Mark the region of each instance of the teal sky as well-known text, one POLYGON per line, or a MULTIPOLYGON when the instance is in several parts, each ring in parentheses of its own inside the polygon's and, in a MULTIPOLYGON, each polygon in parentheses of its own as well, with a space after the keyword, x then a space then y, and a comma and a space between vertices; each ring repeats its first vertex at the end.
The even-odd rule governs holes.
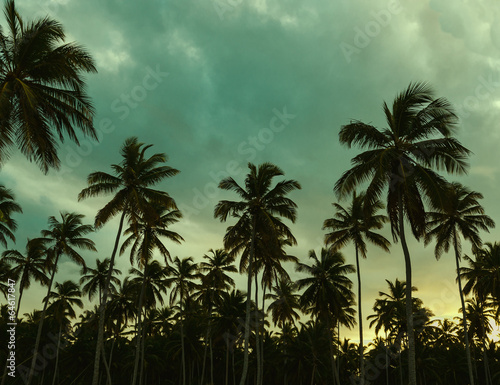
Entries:
MULTIPOLYGON (((291 226, 299 245, 289 251, 306 263, 309 249, 319 251, 323 237, 322 222, 333 215, 333 186, 359 149, 348 150, 337 143, 340 126, 356 119, 383 127, 382 102, 391 100, 412 81, 427 81, 439 96, 446 97, 454 105, 460 119, 457 138, 472 151, 469 175, 458 180, 484 195, 483 205, 494 220, 499 221, 498 186, 500 159, 500 7, 496 1, 431 0, 422 1, 240 0, 171 1, 17 0, 17 7, 25 20, 48 15, 64 24, 68 41, 79 41, 95 58, 99 73, 88 77, 88 91, 96 107, 95 125, 101 142, 84 139, 80 148, 68 140, 60 145, 61 170, 45 175, 16 152, 1 171, 1 182, 13 190, 25 213, 16 217, 19 223, 16 249, 24 249, 26 237, 37 237, 50 216, 63 210, 84 213, 89 224, 108 197, 77 202, 77 195, 86 185, 86 176, 93 171, 110 171, 110 164, 120 162, 118 151, 126 137, 138 136, 141 142, 154 144, 153 151, 168 153, 170 165, 182 172, 160 186, 173 195, 186 217, 173 228, 187 240, 183 245, 168 245, 173 256, 201 258, 210 248, 220 248, 226 227, 234 222, 221 223, 213 218, 213 208, 220 199, 228 197, 214 187, 228 173, 242 183, 249 163, 272 162, 284 169, 286 178, 299 181, 303 189, 290 195, 298 205, 298 221, 291 226)), ((452 255, 445 255, 436 262, 432 246, 426 248, 410 240, 417 294, 438 317, 454 317, 460 305, 452 255)), ((378 291, 387 289, 385 280, 404 279, 404 263, 400 245, 394 245, 389 255, 371 247, 367 260, 362 261, 364 316, 369 315, 378 291)), ((112 221, 92 237, 100 252, 84 255, 89 265, 110 255, 118 221, 112 221)), ((79 279, 79 267, 64 259, 56 280, 79 279)), ((31 289, 20 312, 39 308, 44 291, 31 289)), ((482 235, 484 241, 500 241, 497 230, 482 235)), ((118 259, 118 266, 126 274, 129 264, 127 255, 118 259)), ((353 249, 345 248, 346 259, 354 264, 353 249)), ((344 335, 356 341, 357 330, 344 331, 344 335)), ((239 275, 238 286, 243 289, 245 278, 239 275)), ((292 277, 299 277, 290 267, 292 277)))

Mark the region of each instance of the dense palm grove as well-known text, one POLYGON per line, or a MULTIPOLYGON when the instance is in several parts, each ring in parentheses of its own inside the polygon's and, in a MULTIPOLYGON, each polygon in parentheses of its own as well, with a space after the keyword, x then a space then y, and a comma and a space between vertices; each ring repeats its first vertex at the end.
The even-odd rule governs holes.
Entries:
MULTIPOLYGON (((340 128, 339 142, 364 150, 352 160, 352 166, 336 181, 333 217, 324 219, 324 243, 307 255, 293 255, 296 240, 289 225, 297 220, 299 208, 290 196, 302 186, 297 181, 284 179, 284 171, 273 163, 250 164, 243 183, 227 176, 218 186, 236 200, 222 200, 214 206, 214 221, 228 222, 221 249, 209 249, 204 256, 182 257, 170 255, 169 246, 185 241, 174 227, 183 218, 174 198, 160 188, 180 171, 167 165, 167 156, 132 136, 125 141, 110 171, 92 172, 77 200, 107 197, 107 203, 98 210, 93 221, 76 212, 63 211, 48 218, 47 226, 23 245, 15 247, 16 216, 23 212, 10 189, 0 186, 0 242, 4 246, 0 263, 0 289, 8 302, 1 306, 0 330, 2 343, 0 362, 8 362, 9 327, 16 320, 16 371, 5 365, 1 384, 298 384, 493 384, 500 383, 500 354, 498 342, 491 339, 492 326, 500 317, 500 243, 482 243, 481 235, 496 225, 480 204, 483 195, 441 175, 466 174, 470 152, 454 136, 458 119, 445 98, 436 98, 425 83, 412 83, 383 109, 388 128, 380 129, 356 120, 340 128), (412 281, 411 256, 407 243, 407 228, 416 239, 434 247, 436 259, 448 252, 455 258, 461 317, 443 320, 422 302, 412 281), (387 252, 401 243, 406 269, 405 279, 385 282, 369 314, 362 314, 362 259, 370 256, 370 246, 387 252), (113 245, 96 245, 91 237, 115 217, 120 219, 113 245), (20 314, 23 298, 40 285, 46 293, 40 308, 20 314), (81 269, 80 281, 66 280, 56 273, 62 258, 68 258, 81 269), (358 327, 360 344, 342 337, 341 329, 358 327), (116 269, 116 258, 130 258, 129 271, 116 269), (236 287, 234 277, 238 272, 247 276, 246 289, 236 287), (363 343, 367 324, 378 336, 368 344, 363 343), (113 247, 110 257, 95 257, 100 247, 113 247), (384 226, 391 227, 392 241, 383 236, 384 226), (292 282, 288 272, 294 269, 301 278, 292 282), (343 247, 354 245, 354 255, 348 255, 343 247), (83 308, 86 298, 94 307, 83 308), (465 243, 472 252, 462 252, 465 243)), ((62 26, 48 18, 25 25, 10 0, 5 7, 9 35, 0 30, 0 77, 0 162, 4 163, 15 146, 45 172, 60 165, 55 138, 63 139, 65 134, 78 143, 73 127, 94 138, 93 108, 85 92, 81 72, 95 72, 93 59, 76 44, 56 45, 65 40, 62 26)))

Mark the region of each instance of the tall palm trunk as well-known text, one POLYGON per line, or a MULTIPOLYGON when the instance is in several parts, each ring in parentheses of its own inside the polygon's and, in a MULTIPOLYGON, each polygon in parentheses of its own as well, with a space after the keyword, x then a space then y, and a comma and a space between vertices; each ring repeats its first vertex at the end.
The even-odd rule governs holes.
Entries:
POLYGON ((260 334, 259 310, 258 298, 259 300, 258 293, 258 281, 257 270, 255 273, 255 312, 254 310, 255 316, 255 344, 257 364, 256 385, 261 385, 261 357, 260 334))
POLYGON ((404 219, 402 203, 402 193, 398 192, 399 226, 400 238, 405 260, 406 280, 406 308, 407 324, 408 346, 408 370, 409 380, 408 385, 417 385, 416 375, 415 344, 413 314, 412 297, 412 273, 411 260, 405 236, 404 223, 404 219))
MULTIPOLYGON (((103 295, 102 302, 99 307, 99 317, 98 334, 94 364, 94 368, 92 385, 98 385, 99 379, 99 367, 101 355, 101 351, 103 350, 104 330, 104 325, 105 311, 110 283, 116 255, 123 227, 123 223, 125 218, 126 212, 126 208, 124 208, 120 219, 118 231, 115 242, 110 261, 110 263, 103 295)), ((111 385, 111 378, 109 378, 109 382, 111 385)), ((103 355, 103 361, 105 358, 103 355)))
POLYGON ((40 322, 38 328, 36 340, 35 342, 34 353, 32 360, 31 366, 27 383, 27 385, 31 384, 32 379, 35 369, 36 362, 38 358, 38 353, 41 336, 44 320, 45 319, 47 306, 52 286, 56 271, 57 264, 61 253, 57 252, 54 264, 54 268, 51 275, 50 281, 48 287, 47 295, 45 299, 41 317, 40 322))
POLYGON ((483 323, 481 321, 481 333, 482 339, 481 337, 482 343, 481 345, 483 357, 483 363, 485 374, 486 385, 488 385, 492 384, 491 373, 489 368, 489 364, 486 349, 486 344, 485 346, 486 341, 486 337, 485 330, 483 323))
POLYGON ((333 346, 333 335, 332 337, 333 332, 330 320, 328 316, 327 321, 327 330, 329 339, 330 359, 332 373, 332 377, 334 381, 335 384, 340 385, 339 377, 337 371, 337 369, 335 363, 335 358, 333 346))
POLYGON ((472 364, 469 342, 468 328, 466 314, 466 310, 464 298, 462 290, 462 285, 461 281, 459 259, 460 257, 458 251, 458 241, 456 231, 454 233, 454 241, 455 257, 457 273, 457 278, 461 303, 462 307, 463 321, 463 325, 465 337, 465 341, 466 353, 468 369, 470 385, 474 385, 474 380, 472 364))
POLYGON ((56 353, 56 357, 54 373, 52 384, 53 385, 55 385, 57 374, 59 358, 60 343, 62 331, 62 322, 61 322, 58 335, 58 340, 56 353))
POLYGON ((183 385, 186 385, 186 371, 185 358, 184 341, 183 320, 183 310, 182 306, 183 296, 183 291, 181 286, 180 293, 180 316, 181 336, 181 344, 182 364, 182 373, 183 385))
POLYGON ((137 377, 139 362, 140 354, 141 341, 142 333, 141 335, 142 322, 141 322, 143 302, 145 287, 146 279, 147 259, 145 262, 143 280, 141 287, 141 290, 139 298, 137 330, 136 337, 136 349, 134 367, 132 385, 136 385, 137 377))
POLYGON ((364 367, 364 360, 363 353, 364 349, 363 334, 362 316, 361 295, 361 280, 359 258, 359 253, 357 245, 356 248, 356 265, 358 284, 358 311, 359 333, 360 340, 359 345, 359 357, 360 363, 359 361, 360 369, 360 385, 364 385, 365 380, 364 367))
MULTIPOLYGON (((263 384, 264 368, 265 361, 264 356, 264 346, 265 328, 264 319, 263 322, 262 326, 264 334, 262 335, 261 342, 261 377, 260 375, 261 381, 261 385, 263 384)), ((265 315, 265 303, 266 289, 266 285, 263 286, 262 305, 262 314, 265 315)))
MULTIPOLYGON (((229 340, 230 339, 226 338, 226 358, 225 377, 225 385, 228 385, 229 377, 229 340)), ((212 383, 211 385, 213 385, 213 380, 212 383)))
POLYGON ((246 316, 245 321, 244 344, 244 357, 242 374, 239 385, 245 385, 248 371, 249 351, 250 321, 250 308, 251 296, 252 278, 253 258, 254 260, 255 244, 254 246, 256 233, 255 229, 256 223, 256 219, 257 218, 253 217, 252 222, 252 229, 251 242, 249 262, 248 270, 247 291, 246 316))

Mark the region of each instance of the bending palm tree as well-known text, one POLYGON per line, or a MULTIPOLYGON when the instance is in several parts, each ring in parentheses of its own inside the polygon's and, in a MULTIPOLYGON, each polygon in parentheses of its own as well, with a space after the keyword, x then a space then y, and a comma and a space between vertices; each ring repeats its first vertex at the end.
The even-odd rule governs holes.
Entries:
POLYGON ((85 266, 84 258, 77 252, 75 248, 94 251, 97 251, 95 247, 94 242, 83 236, 89 233, 95 231, 91 225, 83 225, 82 220, 84 216, 80 214, 62 212, 61 217, 62 221, 60 222, 53 216, 49 217, 49 229, 41 232, 43 238, 40 238, 46 245, 51 247, 51 253, 48 255, 53 257, 53 262, 50 263, 52 270, 50 280, 48 286, 48 293, 45 299, 37 334, 32 362, 28 379, 28 385, 30 385, 32 380, 38 355, 39 345, 49 297, 57 268, 59 258, 64 254, 78 264, 85 266))
POLYGON ((145 152, 152 146, 141 144, 135 136, 126 140, 120 151, 123 158, 122 163, 112 165, 115 176, 104 172, 94 172, 88 176, 87 181, 89 186, 80 192, 78 199, 82 199, 115 193, 114 197, 96 214, 95 223, 96 228, 101 227, 113 217, 121 212, 118 230, 110 260, 110 268, 104 290, 102 304, 99 308, 99 326, 92 385, 98 385, 100 356, 103 349, 104 312, 108 295, 108 288, 124 222, 126 217, 131 224, 136 224, 142 216, 150 218, 155 218, 155 210, 152 205, 162 206, 168 209, 177 210, 175 202, 166 192, 154 189, 151 187, 168 177, 176 175, 179 171, 163 164, 167 161, 166 155, 158 152, 147 159, 145 152))
POLYGON ((385 251, 389 251, 390 242, 386 238, 379 234, 372 231, 372 229, 381 229, 388 218, 382 215, 376 215, 377 211, 383 208, 383 204, 379 200, 370 205, 364 205, 366 195, 362 194, 358 196, 354 192, 350 207, 346 209, 337 203, 333 204, 336 210, 335 217, 324 221, 323 229, 329 229, 332 231, 325 235, 325 244, 330 246, 337 250, 352 241, 355 247, 357 277, 358 281, 358 320, 360 340, 359 347, 360 373, 361 385, 363 385, 365 376, 364 367, 363 350, 364 352, 363 337, 361 291, 361 278, 359 260, 359 252, 364 259, 367 251, 365 239, 380 247, 385 251))
POLYGON ((10 148, 15 143, 23 154, 31 161, 35 161, 45 173, 52 167, 57 168, 61 165, 57 152, 57 138, 63 142, 65 135, 75 142, 79 144, 75 126, 85 135, 98 139, 92 123, 94 109, 85 90, 85 83, 81 74, 97 72, 92 58, 82 47, 74 43, 59 45, 66 38, 61 24, 49 18, 39 19, 29 23, 24 22, 17 11, 13 0, 8 0, 5 5, 8 35, 0 28, 0 165, 8 158, 10 148))
POLYGON ((307 313, 312 313, 319 320, 326 324, 330 341, 332 375, 335 379, 337 384, 340 385, 339 374, 335 366, 333 350, 333 340, 332 336, 334 332, 335 323, 342 321, 347 321, 348 318, 345 313, 352 303, 355 296, 351 290, 352 282, 345 274, 354 273, 355 269, 353 265, 345 265, 345 260, 343 256, 340 252, 329 249, 322 248, 320 257, 319 259, 314 250, 310 251, 309 256, 313 261, 313 265, 309 265, 302 263, 297 263, 296 271, 307 273, 308 277, 298 280, 297 285, 298 289, 306 288, 301 297, 300 303, 307 313), (332 320, 336 321, 332 325, 332 320))
POLYGON ((280 237, 287 239, 294 245, 296 241, 288 227, 283 223, 279 217, 284 217, 294 222, 296 218, 296 204, 284 195, 300 188, 300 184, 293 180, 283 180, 271 188, 273 178, 284 175, 283 171, 278 167, 270 163, 261 164, 258 168, 249 162, 250 171, 245 180, 245 188, 240 187, 233 178, 229 177, 221 181, 219 185, 221 189, 236 192, 242 200, 238 201, 221 200, 215 207, 214 216, 225 222, 229 215, 239 219, 234 226, 229 227, 224 238, 224 245, 234 255, 250 246, 248 266, 247 295, 245 326, 243 371, 239 385, 245 385, 248 368, 248 351, 250 331, 250 314, 251 292, 256 244, 256 240, 259 235, 265 234, 275 245, 269 244, 273 249, 278 249, 280 237))
POLYGON ((489 216, 485 215, 483 207, 479 204, 478 200, 483 198, 481 194, 470 190, 458 183, 450 183, 446 201, 440 211, 427 213, 427 222, 430 229, 426 235, 425 240, 426 244, 430 242, 431 238, 436 237, 435 255, 438 260, 443 252, 448 252, 452 244, 454 246, 457 274, 457 279, 463 315, 463 325, 465 336, 465 342, 470 384, 474 385, 473 369, 469 344, 466 310, 462 288, 460 272, 461 246, 460 233, 468 240, 472 243, 473 249, 478 249, 481 245, 481 240, 479 234, 479 230, 489 231, 489 227, 494 227, 494 222, 489 216))
POLYGON ((342 127, 339 136, 340 142, 348 146, 357 145, 369 149, 352 159, 353 168, 345 172, 335 185, 335 190, 339 197, 344 197, 354 191, 359 184, 367 182, 366 196, 367 206, 373 205, 384 194, 384 190, 388 188, 387 201, 386 205, 394 240, 401 240, 405 263, 407 288, 406 292, 408 300, 406 304, 407 317, 409 375, 409 385, 416 385, 415 343, 411 301, 412 274, 410 253, 407 245, 405 233, 405 217, 409 223, 413 234, 418 240, 424 235, 426 223, 424 201, 428 201, 431 206, 437 208, 442 206, 446 182, 434 169, 461 174, 465 173, 467 168, 466 159, 470 152, 452 137, 457 119, 449 103, 443 98, 434 99, 432 90, 425 83, 411 83, 407 89, 397 96, 390 110, 385 102, 383 107, 388 127, 382 130, 361 122, 356 121, 342 127))

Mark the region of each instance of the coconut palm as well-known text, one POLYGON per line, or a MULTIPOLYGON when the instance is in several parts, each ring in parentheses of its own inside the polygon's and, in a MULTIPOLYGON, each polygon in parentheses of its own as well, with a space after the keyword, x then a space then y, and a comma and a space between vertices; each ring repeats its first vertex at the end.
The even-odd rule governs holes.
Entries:
POLYGON ((445 170, 449 173, 464 174, 468 167, 466 160, 470 152, 456 139, 452 137, 456 124, 457 118, 449 102, 443 98, 435 98, 431 88, 424 83, 411 83, 408 88, 396 97, 391 108, 384 103, 383 108, 388 127, 380 130, 371 125, 356 121, 342 127, 339 136, 340 142, 348 146, 357 145, 368 150, 352 158, 353 167, 345 172, 336 183, 335 192, 342 198, 353 192, 359 184, 367 182, 366 196, 367 206, 372 205, 384 195, 387 188, 387 209, 394 241, 401 240, 405 263, 408 301, 406 302, 408 342, 409 385, 416 385, 415 344, 412 312, 411 289, 412 285, 411 260, 405 233, 405 218, 417 240, 424 235, 426 225, 424 200, 428 202, 432 208, 442 207, 446 182, 436 171, 445 170))
POLYGON ((283 171, 278 167, 270 163, 263 163, 257 167, 249 162, 250 171, 245 178, 245 188, 241 187, 231 176, 220 182, 219 188, 237 193, 242 201, 221 200, 215 207, 214 216, 225 222, 229 215, 239 219, 236 224, 228 228, 224 238, 225 248, 230 250, 235 255, 250 246, 247 272, 248 276, 247 283, 247 312, 245 320, 244 354, 243 367, 240 385, 245 385, 248 369, 248 357, 250 329, 250 310, 253 269, 257 237, 262 234, 267 234, 274 245, 267 244, 274 249, 278 249, 280 237, 287 239, 294 245, 296 241, 290 230, 282 221, 280 217, 284 217, 294 222, 296 218, 296 204, 286 195, 296 189, 300 189, 300 184, 293 180, 284 180, 271 187, 274 178, 284 175, 283 171))
POLYGON ((301 316, 295 311, 300 309, 300 295, 296 293, 297 285, 290 280, 290 278, 280 278, 272 288, 274 292, 266 295, 266 299, 270 299, 274 301, 268 307, 267 312, 271 311, 273 323, 282 329, 286 323, 295 324, 295 320, 298 320, 301 316))
POLYGON ((28 381, 28 385, 30 385, 33 377, 35 366, 38 356, 38 350, 49 297, 57 268, 59 258, 64 255, 69 257, 72 261, 80 265, 85 266, 84 258, 78 253, 77 249, 96 251, 94 242, 84 236, 94 231, 93 226, 81 224, 84 215, 75 213, 61 212, 61 223, 54 216, 48 217, 49 229, 41 231, 42 238, 39 238, 49 250, 47 257, 49 259, 51 267, 51 274, 48 286, 48 293, 45 299, 40 323, 38 329, 35 345, 28 381))
POLYGON ((0 292, 4 295, 7 300, 8 296, 8 291, 9 287, 8 282, 9 278, 11 279, 15 279, 11 273, 11 269, 12 267, 6 260, 2 259, 0 259, 0 292))
POLYGON ((120 213, 120 218, 118 230, 110 260, 110 267, 103 295, 103 300, 100 309, 100 323, 98 333, 92 385, 98 385, 100 355, 103 348, 104 312, 107 300, 109 283, 125 219, 132 225, 137 224, 141 218, 155 218, 156 214, 155 206, 161 206, 168 210, 177 210, 175 202, 166 192, 151 188, 166 178, 176 175, 179 171, 163 164, 167 161, 166 155, 160 152, 146 158, 146 151, 153 145, 144 145, 135 137, 127 138, 120 151, 122 158, 121 164, 112 164, 114 175, 103 172, 94 172, 87 177, 88 187, 82 190, 78 196, 78 200, 115 193, 114 197, 96 214, 95 223, 96 228, 101 227, 116 215, 120 213))
POLYGON ((43 285, 47 285, 49 282, 46 272, 47 267, 46 254, 47 250, 43 241, 39 239, 28 240, 26 246, 24 255, 20 252, 16 250, 7 250, 2 253, 2 257, 4 261, 12 263, 13 265, 11 272, 12 276, 18 277, 18 286, 19 294, 17 300, 16 318, 18 318, 19 311, 24 290, 29 288, 33 280, 43 285))
POLYGON ((463 258, 468 262, 469 266, 460 268, 461 273, 461 277, 467 280, 463 290, 466 295, 472 292, 477 297, 481 299, 485 299, 490 295, 496 302, 500 301, 500 243, 497 242, 493 243, 484 243, 484 247, 473 251, 475 260, 467 256, 463 258))
POLYGON ((75 318, 76 314, 73 308, 75 305, 83 309, 83 303, 81 300, 81 292, 78 285, 72 281, 68 280, 64 282, 55 284, 55 291, 51 291, 47 296, 46 300, 52 301, 48 309, 48 313, 52 314, 59 326, 58 338, 54 375, 52 385, 55 385, 58 371, 59 354, 61 337, 63 328, 69 328, 69 318, 75 318))
MULTIPOLYGON (((15 242, 15 237, 13 233, 17 228, 17 223, 11 216, 15 212, 22 213, 21 207, 14 201, 15 197, 11 190, 7 189, 2 185, 0 185, 0 212, 1 216, 0 225, 0 242, 6 249, 7 245, 7 238, 15 242)), ((0 30, 0 37, 1 35, 1 28, 0 30)), ((1 145, 0 147, 0 153, 1 151, 1 145)))
POLYGON ((176 256, 172 265, 167 267, 167 275, 170 276, 164 280, 167 287, 174 285, 170 293, 170 305, 173 305, 176 300, 179 299, 180 314, 181 336, 182 362, 182 377, 183 385, 186 385, 186 370, 183 328, 183 303, 186 297, 196 289, 199 285, 193 281, 200 278, 200 275, 197 264, 193 262, 193 258, 191 257, 180 259, 176 256))
POLYGON ((201 288, 196 299, 207 307, 208 325, 206 336, 206 342, 208 339, 208 346, 205 342, 205 344, 201 379, 204 381, 205 373, 205 365, 207 352, 207 348, 210 348, 211 379, 211 383, 213 383, 213 355, 211 329, 212 325, 212 313, 214 304, 220 303, 222 294, 235 286, 234 280, 226 273, 236 273, 237 270, 234 264, 235 259, 234 255, 230 256, 225 250, 221 249, 214 250, 210 248, 209 252, 211 255, 206 254, 202 257, 207 261, 202 261, 199 265, 199 271, 206 274, 201 276, 201 288))
POLYGON ((347 274, 356 272, 353 265, 346 265, 344 256, 339 252, 332 249, 322 248, 319 258, 314 250, 309 251, 309 256, 313 261, 311 265, 299 262, 296 266, 296 271, 308 274, 306 278, 299 279, 296 283, 299 290, 305 288, 300 300, 302 306, 306 313, 310 313, 326 325, 330 341, 332 374, 339 385, 340 383, 338 371, 335 367, 333 351, 333 338, 334 328, 338 321, 350 327, 352 320, 348 316, 348 310, 354 301, 354 295, 351 290, 352 286, 352 282, 347 276, 347 274))
POLYGON ((5 2, 6 28, 0 31, 0 163, 4 163, 9 156, 10 148, 15 144, 30 161, 35 161, 45 173, 52 167, 57 168, 61 165, 57 152, 57 139, 63 142, 65 135, 79 145, 76 128, 85 135, 97 139, 93 121, 94 109, 85 89, 85 84, 82 74, 97 72, 92 58, 86 50, 76 43, 61 44, 65 39, 64 27, 58 22, 47 17, 27 23, 20 17, 13 0, 5 2))
POLYGON ((479 234, 479 230, 489 231, 489 228, 494 227, 495 223, 489 216, 485 215, 483 207, 479 203, 479 199, 483 198, 482 194, 470 190, 459 183, 450 183, 447 198, 440 210, 427 213, 427 223, 430 228, 425 237, 425 243, 428 244, 432 238, 436 238, 435 255, 438 260, 444 252, 448 252, 452 245, 455 252, 455 260, 457 272, 457 279, 463 315, 463 325, 465 336, 466 353, 469 373, 469 382, 474 385, 474 380, 472 362, 469 343, 465 303, 462 289, 462 285, 460 272, 461 246, 460 234, 467 240, 471 242, 474 250, 481 246, 481 240, 479 234))
POLYGON ((325 244, 337 249, 343 247, 352 242, 355 248, 357 278, 358 280, 358 322, 360 339, 359 348, 360 374, 361 384, 363 385, 365 376, 363 354, 364 348, 363 341, 361 281, 361 277, 359 259, 359 253, 365 259, 367 255, 366 240, 381 248, 385 251, 389 251, 390 242, 386 238, 371 230, 376 229, 381 229, 387 220, 387 216, 375 214, 384 207, 381 201, 377 201, 370 205, 364 205, 365 197, 364 193, 357 196, 354 191, 350 206, 346 209, 337 203, 332 204, 336 210, 334 217, 324 221, 323 228, 331 230, 325 237, 325 244))
MULTIPOLYGON (((80 285, 82 285, 82 295, 88 295, 89 300, 92 301, 97 294, 99 302, 97 303, 101 304, 102 298, 110 263, 110 258, 105 258, 102 262, 98 257, 96 260, 96 268, 85 267, 81 271, 80 285)), ((109 290, 111 294, 116 293, 117 288, 120 284, 120 280, 115 276, 122 274, 119 269, 113 268, 109 290)))
MULTIPOLYGON (((167 210, 164 206, 152 204, 155 210, 153 216, 149 218, 142 217, 138 222, 134 223, 125 231, 125 235, 129 235, 122 245, 120 252, 122 255, 131 244, 130 258, 131 264, 137 261, 138 266, 146 271, 148 267, 148 263, 152 261, 154 251, 158 250, 165 259, 167 265, 170 258, 170 252, 163 243, 162 238, 166 238, 176 243, 180 244, 183 239, 179 234, 168 229, 169 226, 177 222, 182 216, 179 210, 167 210)), ((146 279, 144 279, 140 290, 138 319, 137 323, 136 354, 132 384, 135 385, 139 362, 139 349, 142 339, 141 326, 143 301, 145 292, 146 279)))

